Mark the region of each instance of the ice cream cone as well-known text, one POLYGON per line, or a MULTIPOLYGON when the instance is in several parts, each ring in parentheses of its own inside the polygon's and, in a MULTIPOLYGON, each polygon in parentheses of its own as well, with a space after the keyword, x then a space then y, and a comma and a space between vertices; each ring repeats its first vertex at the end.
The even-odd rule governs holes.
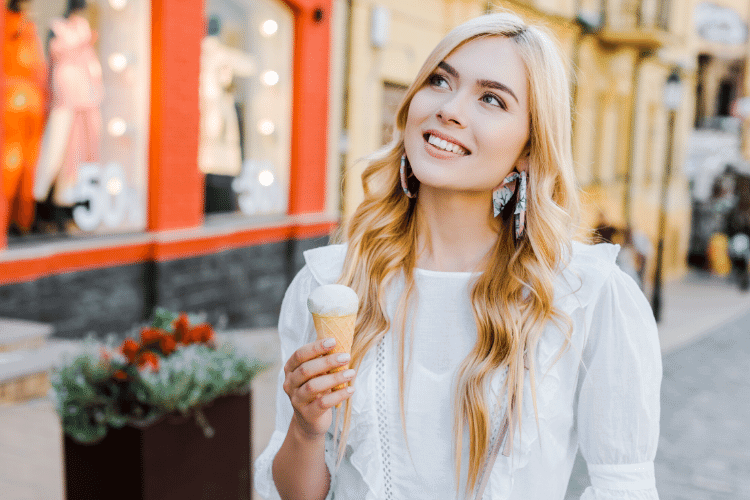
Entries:
MULTIPOLYGON (((358 306, 358 297, 352 289, 342 285, 334 284, 320 287, 313 291, 308 300, 308 307, 312 315, 318 339, 335 338, 337 343, 330 352, 351 353, 358 306)), ((349 368, 348 362, 346 365, 333 369, 330 373, 340 372, 349 368)), ((334 391, 344 388, 348 384, 341 384, 333 388, 334 391)))
MULTIPOLYGON (((346 353, 351 354, 351 350, 356 319, 356 314, 343 316, 326 316, 313 314, 313 319, 318 339, 331 338, 336 338, 336 344, 330 352, 346 353)), ((349 368, 349 363, 338 368, 331 370, 331 373, 342 371, 349 368)), ((332 390, 338 390, 346 386, 346 384, 341 384, 332 390)))

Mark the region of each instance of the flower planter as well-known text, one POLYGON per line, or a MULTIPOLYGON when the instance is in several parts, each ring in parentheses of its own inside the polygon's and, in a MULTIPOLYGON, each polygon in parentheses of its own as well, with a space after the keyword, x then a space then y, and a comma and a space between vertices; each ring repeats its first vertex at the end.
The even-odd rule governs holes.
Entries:
POLYGON ((168 416, 147 427, 141 428, 126 426, 120 429, 110 429, 103 440, 94 444, 80 444, 66 435, 64 442, 66 499, 72 500, 124 499, 131 500, 249 500, 252 486, 251 457, 251 393, 219 397, 201 410, 213 432, 213 437, 207 437, 194 416, 168 416))

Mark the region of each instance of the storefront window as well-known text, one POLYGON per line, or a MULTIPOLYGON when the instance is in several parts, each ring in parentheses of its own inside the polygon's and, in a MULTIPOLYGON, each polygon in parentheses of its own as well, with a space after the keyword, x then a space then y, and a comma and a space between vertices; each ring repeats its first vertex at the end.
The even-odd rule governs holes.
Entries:
MULTIPOLYGON (((30 47, 35 64, 40 64, 44 77, 34 79, 40 102, 33 112, 42 111, 38 118, 27 111, 21 120, 5 116, 6 135, 3 160, 3 179, 10 178, 5 173, 12 169, 7 152, 20 143, 23 152, 21 166, 26 179, 6 188, 5 195, 10 208, 27 204, 10 223, 11 237, 28 238, 64 234, 93 233, 112 233, 143 230, 146 225, 147 158, 150 54, 150 2, 146 0, 35 0, 16 2, 21 4, 19 26, 33 26, 36 32, 28 34, 30 42, 13 47, 8 43, 3 58, 23 62, 30 47), (30 129, 22 124, 31 123, 37 118, 41 126, 30 129), (17 127, 21 140, 9 140, 17 127)), ((23 63, 16 69, 5 63, 6 78, 13 72, 23 73, 23 63)), ((5 114, 15 112, 7 106, 13 96, 6 96, 5 114)), ((26 83, 18 78, 16 89, 26 83)))
POLYGON ((206 0, 207 34, 202 43, 200 94, 201 119, 198 166, 206 176, 205 210, 209 213, 238 211, 248 215, 286 213, 290 155, 292 86, 293 14, 282 2, 271 0, 206 0))

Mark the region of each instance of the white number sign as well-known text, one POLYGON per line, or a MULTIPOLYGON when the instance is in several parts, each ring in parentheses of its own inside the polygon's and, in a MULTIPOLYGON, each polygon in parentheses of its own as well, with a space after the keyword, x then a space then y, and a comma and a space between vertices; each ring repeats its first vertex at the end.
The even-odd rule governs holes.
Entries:
POLYGON ((95 231, 102 223, 109 228, 114 228, 122 225, 125 220, 137 225, 142 223, 144 216, 144 206, 137 190, 126 185, 124 170, 117 163, 109 163, 104 167, 94 163, 86 163, 79 166, 78 181, 73 190, 73 198, 75 202, 89 205, 77 205, 73 211, 73 219, 80 228, 85 231, 95 231))

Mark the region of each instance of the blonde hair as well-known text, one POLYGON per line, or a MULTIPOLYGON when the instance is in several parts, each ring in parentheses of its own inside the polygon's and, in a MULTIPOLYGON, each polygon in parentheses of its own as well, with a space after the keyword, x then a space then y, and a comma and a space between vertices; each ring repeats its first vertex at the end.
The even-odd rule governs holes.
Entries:
MULTIPOLYGON (((570 93, 566 69, 556 42, 546 30, 526 24, 513 13, 503 12, 480 16, 457 27, 447 34, 428 57, 399 107, 393 141, 371 157, 362 177, 365 197, 338 238, 349 242, 340 282, 354 288, 361 300, 352 351, 352 367, 358 368, 367 352, 377 345, 393 325, 386 312, 385 294, 399 276, 405 280, 397 314, 401 326, 392 330, 399 340, 399 386, 402 426, 404 426, 405 348, 408 305, 415 290, 413 274, 416 261, 417 227, 415 213, 416 200, 405 197, 399 182, 399 163, 404 150, 404 131, 411 101, 440 63, 461 45, 481 37, 500 36, 513 40, 525 64, 529 83, 530 128, 526 236, 516 244, 510 229, 512 217, 504 218, 497 243, 472 288, 471 299, 478 335, 476 345, 458 368, 454 411, 456 478, 460 478, 463 432, 468 427, 470 445, 467 491, 473 491, 488 451, 493 427, 487 399, 491 376, 508 367, 504 390, 508 402, 505 411, 510 423, 508 438, 512 440, 516 427, 520 432, 526 360, 528 366, 535 415, 537 411, 534 358, 533 354, 545 324, 552 318, 570 324, 570 320, 553 307, 553 283, 564 253, 568 252, 578 221, 578 198, 572 163, 570 93)), ((343 454, 350 422, 351 408, 347 403, 339 449, 339 459, 343 454)))

